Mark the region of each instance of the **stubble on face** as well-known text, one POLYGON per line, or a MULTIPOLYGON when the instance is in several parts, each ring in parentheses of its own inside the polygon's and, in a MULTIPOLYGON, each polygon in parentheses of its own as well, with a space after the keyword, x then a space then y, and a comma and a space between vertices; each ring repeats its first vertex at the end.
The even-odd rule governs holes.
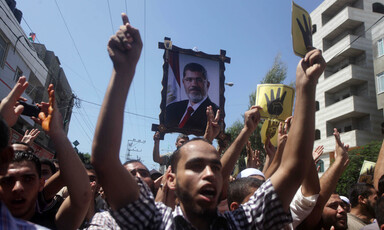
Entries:
POLYGON ((176 179, 176 188, 175 192, 180 201, 182 208, 190 214, 196 217, 205 219, 210 218, 217 213, 217 206, 221 191, 222 185, 221 168, 221 164, 217 156, 217 150, 211 145, 201 140, 199 141, 193 141, 182 146, 180 151, 181 157, 178 163, 176 179))

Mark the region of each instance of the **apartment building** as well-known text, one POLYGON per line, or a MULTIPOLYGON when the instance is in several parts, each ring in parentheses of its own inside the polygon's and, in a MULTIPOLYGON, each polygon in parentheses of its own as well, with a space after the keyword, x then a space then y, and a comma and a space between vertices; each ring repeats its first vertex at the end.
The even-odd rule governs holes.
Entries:
MULTIPOLYGON (((377 108, 375 82, 373 64, 372 38, 370 29, 384 14, 377 11, 377 7, 384 4, 384 0, 325 0, 311 13, 312 23, 316 29, 313 35, 313 43, 315 47, 321 49, 327 64, 325 71, 319 80, 316 93, 316 137, 315 146, 324 145, 326 153, 334 152, 335 144, 333 133, 333 128, 337 128, 341 134, 342 141, 353 147, 364 145, 374 140, 379 140, 383 138, 380 126, 383 121, 383 114, 377 108)), ((324 154, 322 158, 323 169, 329 168, 330 154, 324 154)))
MULTIPOLYGON (((373 61, 374 59, 374 75, 376 86, 377 108, 384 114, 384 72, 384 16, 377 24, 373 26, 371 31, 372 37, 373 61)), ((384 120, 381 124, 382 134, 384 131, 384 120)), ((384 12, 384 5, 382 9, 384 12)))
MULTIPOLYGON (((63 70, 60 66, 60 62, 57 56, 51 51, 46 50, 44 45, 31 42, 19 24, 22 18, 22 12, 16 8, 16 2, 13 0, 0 0, 0 99, 5 98, 16 83, 20 76, 25 76, 30 84, 22 96, 27 99, 27 103, 32 104, 39 103, 42 101, 48 101, 48 94, 46 90, 50 83, 55 84, 56 99, 61 113, 65 122, 64 127, 66 132, 68 131, 73 105, 73 98, 72 91, 63 70)), ((30 117, 22 115, 11 129, 12 135, 12 141, 20 141, 27 129, 37 128, 41 130, 41 127, 34 122, 30 117)), ((54 157, 52 148, 53 146, 48 135, 43 132, 41 132, 32 146, 39 157, 50 158, 54 157)))

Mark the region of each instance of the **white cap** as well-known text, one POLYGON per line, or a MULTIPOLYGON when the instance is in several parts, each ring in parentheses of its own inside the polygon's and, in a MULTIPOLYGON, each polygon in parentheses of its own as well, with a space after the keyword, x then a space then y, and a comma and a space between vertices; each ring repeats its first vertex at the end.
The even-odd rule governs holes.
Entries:
POLYGON ((348 198, 344 196, 340 196, 340 199, 348 204, 350 204, 350 202, 348 198))
POLYGON ((265 176, 260 170, 253 168, 247 168, 243 170, 237 175, 236 179, 249 177, 250 176, 262 176, 265 180, 265 176))

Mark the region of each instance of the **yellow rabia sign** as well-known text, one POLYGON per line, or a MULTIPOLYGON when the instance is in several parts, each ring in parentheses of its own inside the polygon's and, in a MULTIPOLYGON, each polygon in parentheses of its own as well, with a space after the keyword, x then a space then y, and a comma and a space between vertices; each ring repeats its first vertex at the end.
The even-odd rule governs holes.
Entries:
POLYGON ((293 48, 294 52, 297 56, 304 57, 307 52, 308 52, 308 48, 312 47, 313 46, 312 41, 312 24, 310 16, 307 11, 298 5, 293 2, 292 3, 292 36, 293 48))
POLYGON ((267 119, 269 118, 278 120, 283 121, 287 118, 292 115, 293 102, 294 98, 294 92, 295 90, 291 87, 281 84, 258 84, 257 87, 256 97, 256 101, 255 105, 261 106, 263 108, 261 112, 261 117, 267 119))
POLYGON ((262 142, 264 143, 267 136, 271 138, 271 142, 275 147, 277 144, 277 136, 279 123, 280 121, 284 122, 286 118, 292 116, 293 103, 295 90, 291 87, 281 84, 259 84, 257 87, 256 97, 256 101, 255 105, 261 106, 263 108, 260 113, 261 117, 265 119, 261 132, 262 142))

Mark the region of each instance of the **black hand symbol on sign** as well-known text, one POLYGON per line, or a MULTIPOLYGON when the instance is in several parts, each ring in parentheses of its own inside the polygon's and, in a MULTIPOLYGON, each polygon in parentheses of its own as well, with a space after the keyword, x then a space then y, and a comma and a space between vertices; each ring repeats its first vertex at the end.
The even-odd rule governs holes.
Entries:
POLYGON ((303 13, 303 19, 305 27, 305 29, 304 29, 302 24, 301 23, 297 17, 296 20, 300 29, 302 33, 303 38, 306 48, 312 47, 313 46, 312 41, 312 33, 311 29, 313 28, 309 28, 308 25, 305 15, 303 13))
POLYGON ((280 99, 280 96, 281 88, 278 88, 276 98, 275 100, 274 93, 273 89, 271 89, 271 100, 269 100, 269 98, 267 94, 265 93, 266 100, 267 102, 268 112, 270 115, 274 115, 279 116, 283 111, 283 103, 286 95, 286 91, 285 90, 280 99))

